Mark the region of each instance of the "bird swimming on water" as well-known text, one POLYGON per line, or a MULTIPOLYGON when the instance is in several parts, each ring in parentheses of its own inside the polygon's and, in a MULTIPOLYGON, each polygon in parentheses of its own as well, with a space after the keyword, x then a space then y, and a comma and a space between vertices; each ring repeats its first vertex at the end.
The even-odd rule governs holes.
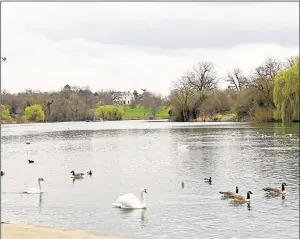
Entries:
POLYGON ((204 181, 210 184, 211 184, 212 180, 210 176, 209 178, 204 178, 204 181))

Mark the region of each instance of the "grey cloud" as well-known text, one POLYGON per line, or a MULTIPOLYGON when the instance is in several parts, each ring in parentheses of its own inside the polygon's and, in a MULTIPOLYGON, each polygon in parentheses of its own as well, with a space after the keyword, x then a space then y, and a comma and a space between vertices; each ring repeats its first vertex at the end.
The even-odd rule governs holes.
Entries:
POLYGON ((271 5, 260 5, 256 3, 243 4, 244 8, 236 8, 243 5, 239 3, 227 3, 223 5, 213 5, 209 8, 204 7, 210 4, 192 3, 185 6, 181 13, 179 5, 156 5, 165 7, 159 11, 149 4, 149 13, 143 18, 141 14, 147 7, 134 9, 132 5, 126 5, 126 9, 122 9, 116 5, 111 5, 107 8, 101 3, 90 5, 78 3, 58 4, 53 3, 48 5, 32 5, 32 10, 27 9, 30 14, 16 19, 22 8, 21 4, 15 8, 14 17, 9 20, 23 29, 40 33, 49 39, 55 41, 67 40, 78 38, 97 43, 107 44, 126 45, 136 47, 156 47, 164 49, 220 48, 226 48, 241 44, 277 44, 283 47, 299 47, 299 22, 292 22, 300 14, 293 11, 292 5, 284 5, 284 11, 279 13, 281 9, 276 4, 276 11, 272 12, 271 5), (167 6, 170 6, 171 13, 167 17, 163 17, 163 12, 168 10, 167 6), (264 15, 264 9, 269 12, 264 15), (285 10, 291 10, 290 14, 285 10), (247 12, 247 5, 250 12, 247 12))
POLYGON ((77 24, 61 30, 40 29, 36 28, 37 31, 43 32, 47 38, 54 40, 63 40, 75 38, 81 38, 86 40, 104 44, 112 44, 125 45, 137 47, 157 47, 165 49, 212 48, 225 48, 232 47, 239 44, 277 44, 284 47, 298 47, 299 43, 299 30, 297 27, 289 26, 280 27, 264 25, 258 26, 252 29, 242 25, 238 25, 234 23, 222 25, 221 21, 213 23, 196 21, 191 19, 175 19, 161 20, 154 28, 142 22, 116 21, 105 22, 101 21, 95 22, 77 24))

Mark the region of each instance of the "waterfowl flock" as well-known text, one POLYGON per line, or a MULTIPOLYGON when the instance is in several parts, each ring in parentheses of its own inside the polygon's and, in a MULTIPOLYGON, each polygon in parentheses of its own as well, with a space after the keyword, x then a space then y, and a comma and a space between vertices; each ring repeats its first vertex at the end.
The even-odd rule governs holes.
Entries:
MULTIPOLYGON (((147 208, 145 200, 145 196, 148 192, 146 188, 141 188, 139 194, 140 192, 140 199, 135 195, 131 193, 127 193, 118 197, 112 205, 117 208, 128 209, 143 209, 147 208)), ((245 195, 239 194, 239 189, 237 185, 234 191, 219 191, 219 193, 223 199, 231 199, 235 203, 242 203, 250 202, 251 195, 254 194, 249 190, 245 195)), ((284 197, 286 194, 286 187, 287 185, 284 181, 281 185, 281 188, 267 187, 261 189, 265 192, 265 196, 269 196, 274 197, 282 195, 284 199, 284 197)), ((41 182, 46 182, 41 176, 38 180, 38 188, 27 188, 22 192, 27 194, 42 193, 41 182)), ((70 173, 73 180, 79 179, 83 179, 85 174, 83 173, 76 173, 73 169, 70 173)), ((212 184, 212 176, 203 179, 205 183, 212 184)), ((180 146, 178 142, 178 149, 187 149, 188 146, 184 145, 180 146)), ((86 175, 92 176, 92 170, 89 170, 86 175)), ((181 182, 181 188, 184 189, 185 187, 185 182, 181 182)), ((35 163, 33 160, 28 160, 29 164, 35 163)), ((4 176, 6 174, 1 170, 1 176, 4 176)), ((261 135, 262 138, 267 137, 266 135, 262 134, 261 135)), ((292 137, 292 134, 289 134, 288 137, 292 137)), ((234 132, 231 136, 235 136, 234 132)), ((30 142, 26 142, 26 144, 30 144, 30 142)))
MULTIPOLYGON (((117 202, 112 203, 113 206, 117 208, 126 209, 146 209, 147 207, 144 196, 145 193, 148 193, 146 188, 141 188, 140 191, 140 199, 132 193, 128 193, 118 197, 116 201, 117 202)), ((248 191, 245 196, 240 194, 239 193, 239 189, 237 185, 236 188, 235 192, 225 191, 221 191, 218 193, 222 194, 222 198, 225 199, 231 199, 233 203, 240 204, 248 203, 248 207, 249 207, 250 199, 250 195, 253 195, 252 191, 248 191)), ((268 187, 261 189, 266 192, 266 196, 270 195, 275 196, 283 195, 284 196, 286 194, 285 189, 286 183, 282 183, 282 189, 268 187)), ((203 180, 211 185, 211 177, 207 178, 203 180)), ((181 181, 181 187, 183 188, 185 187, 185 183, 181 181)))

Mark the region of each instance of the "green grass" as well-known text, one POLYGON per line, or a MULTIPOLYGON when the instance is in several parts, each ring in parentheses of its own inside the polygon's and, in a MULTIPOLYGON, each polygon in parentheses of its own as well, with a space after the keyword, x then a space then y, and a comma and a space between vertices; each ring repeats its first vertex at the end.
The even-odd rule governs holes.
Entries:
MULTIPOLYGON (((138 107, 133 109, 129 108, 125 108, 125 113, 123 117, 123 120, 144 120, 149 119, 152 117, 153 117, 151 112, 149 110, 142 107, 138 107)), ((158 111, 155 117, 157 119, 168 119, 169 115, 168 114, 168 108, 162 108, 162 109, 158 111)))

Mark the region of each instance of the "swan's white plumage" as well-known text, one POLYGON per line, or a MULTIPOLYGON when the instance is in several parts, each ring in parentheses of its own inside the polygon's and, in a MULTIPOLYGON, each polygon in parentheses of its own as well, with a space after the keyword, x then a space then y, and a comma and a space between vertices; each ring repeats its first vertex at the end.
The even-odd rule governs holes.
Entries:
POLYGON ((141 197, 142 201, 139 200, 134 194, 130 193, 128 193, 118 197, 115 203, 112 203, 112 205, 118 208, 127 209, 141 209, 146 208, 146 204, 144 201, 143 197, 143 193, 147 191, 145 189, 141 189, 141 197))
POLYGON ((42 191, 40 182, 45 180, 42 178, 38 178, 38 181, 39 189, 35 188, 27 188, 27 185, 26 188, 23 192, 23 193, 32 194, 36 194, 44 192, 42 191))
POLYGON ((23 193, 34 194, 42 193, 42 190, 35 188, 28 188, 24 190, 23 193))

